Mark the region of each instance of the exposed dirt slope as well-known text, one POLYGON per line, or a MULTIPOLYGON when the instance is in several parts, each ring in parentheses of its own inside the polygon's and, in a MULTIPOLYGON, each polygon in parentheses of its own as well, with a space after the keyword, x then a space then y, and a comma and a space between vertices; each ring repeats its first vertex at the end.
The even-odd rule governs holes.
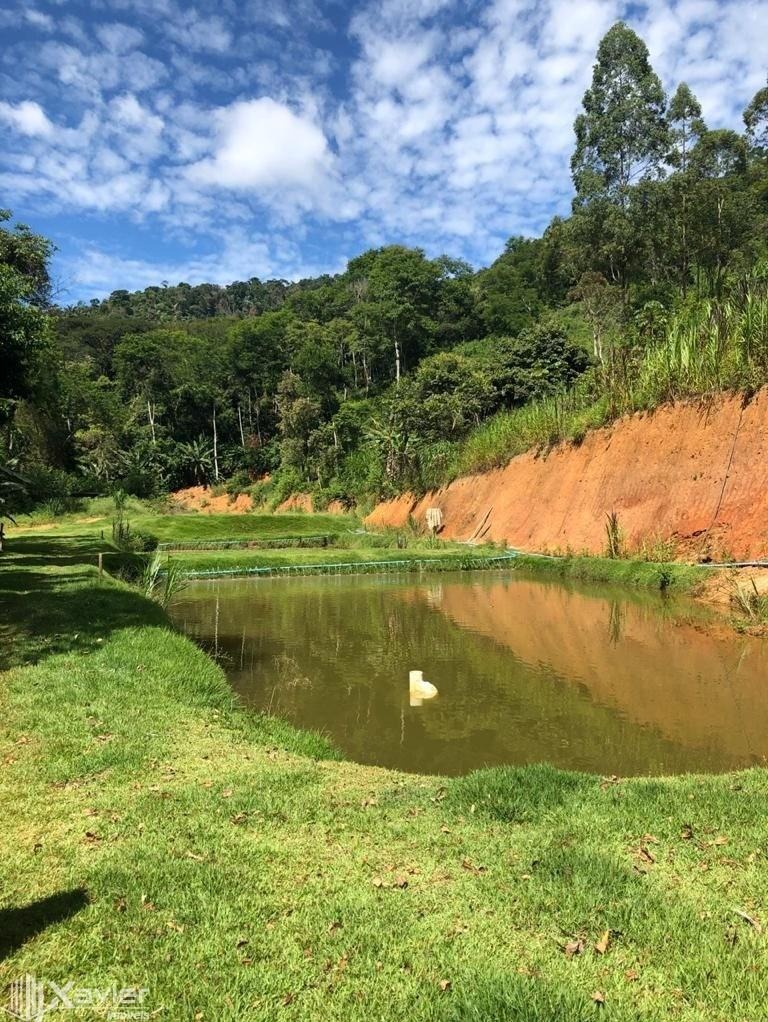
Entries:
POLYGON ((503 469, 459 479, 419 500, 409 493, 377 506, 367 520, 369 526, 403 526, 411 515, 422 523, 428 507, 441 507, 444 517, 443 537, 452 539, 504 541, 521 549, 599 553, 604 550, 606 514, 615 510, 630 549, 659 540, 673 540, 679 556, 747 559, 768 556, 768 391, 764 390, 745 405, 741 398, 727 397, 707 402, 687 402, 624 418, 612 426, 589 433, 581 445, 560 445, 545 455, 530 452, 515 458, 503 469))
MULTIPOLYGON (((177 506, 185 510, 193 510, 209 514, 221 514, 225 513, 240 514, 254 510, 253 500, 246 492, 233 496, 225 493, 215 497, 210 487, 194 486, 174 492, 171 497, 177 506)), ((290 496, 278 506, 277 512, 312 512, 314 508, 311 494, 301 493, 290 496)), ((323 510, 327 513, 342 514, 347 510, 339 501, 334 500, 323 510)))
POLYGON ((226 493, 214 496, 210 488, 203 486, 194 486, 174 492, 172 496, 173 501, 180 507, 186 510, 193 510, 209 514, 220 514, 224 513, 241 514, 252 510, 252 501, 250 496, 246 494, 240 494, 235 497, 226 493))

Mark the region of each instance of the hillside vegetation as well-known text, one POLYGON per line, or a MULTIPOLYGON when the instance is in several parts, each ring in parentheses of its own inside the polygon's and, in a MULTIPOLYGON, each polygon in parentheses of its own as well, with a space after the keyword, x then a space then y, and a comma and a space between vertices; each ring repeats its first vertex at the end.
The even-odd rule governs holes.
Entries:
POLYGON ((291 492, 311 490, 319 507, 335 498, 361 505, 408 488, 421 491, 462 473, 498 464, 521 450, 572 438, 623 413, 687 395, 734 389, 750 392, 768 380, 768 86, 760 90, 744 112, 744 132, 705 125, 697 99, 685 83, 666 97, 641 39, 623 23, 615 24, 600 43, 592 83, 575 124, 572 213, 554 220, 540 238, 513 237, 491 266, 477 271, 462 261, 392 244, 360 254, 340 274, 293 282, 250 279, 225 286, 165 284, 66 309, 51 307, 48 275, 49 243, 26 228, 0 229, 0 317, 5 371, 0 385, 1 447, 6 508, 19 510, 46 499, 62 510, 83 494, 109 493, 118 487, 147 498, 187 484, 214 483, 274 504, 291 492), (22 473, 25 489, 8 472, 22 473))

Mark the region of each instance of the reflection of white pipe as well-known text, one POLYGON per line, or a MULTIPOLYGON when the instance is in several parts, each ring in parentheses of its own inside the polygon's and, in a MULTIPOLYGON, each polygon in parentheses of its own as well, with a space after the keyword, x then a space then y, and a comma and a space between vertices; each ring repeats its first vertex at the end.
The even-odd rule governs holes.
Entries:
POLYGON ((422 706, 422 701, 436 697, 438 691, 436 687, 423 679, 423 672, 419 670, 413 670, 409 672, 409 695, 410 705, 414 707, 422 706))

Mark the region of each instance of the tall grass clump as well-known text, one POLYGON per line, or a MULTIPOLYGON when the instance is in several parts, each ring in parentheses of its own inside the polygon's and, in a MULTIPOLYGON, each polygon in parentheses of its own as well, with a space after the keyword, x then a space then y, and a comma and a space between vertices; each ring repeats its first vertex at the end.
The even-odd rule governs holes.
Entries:
POLYGON ((750 586, 744 586, 734 583, 731 598, 731 604, 739 615, 751 623, 764 623, 768 618, 768 594, 759 591, 753 578, 750 586))
POLYGON ((606 541, 606 557, 613 559, 621 559, 624 555, 624 538, 617 512, 613 511, 606 515, 606 523, 605 527, 606 541))
POLYGON ((511 458, 530 450, 545 449, 564 441, 580 442, 589 430, 603 425, 611 419, 608 401, 600 395, 597 385, 597 372, 588 372, 572 389, 524 406, 496 414, 473 431, 459 449, 449 467, 448 479, 473 472, 486 471, 506 464, 511 458))
POLYGON ((516 456, 530 450, 545 450, 560 442, 580 443, 589 432, 633 411, 649 410, 678 399, 709 396, 726 391, 750 392, 768 383, 768 263, 762 263, 750 275, 734 283, 728 293, 718 298, 693 298, 669 316, 660 339, 650 341, 630 327, 607 348, 602 362, 583 374, 571 389, 524 406, 499 413, 478 426, 456 450, 445 466, 444 482, 462 475, 499 468, 516 456))
POLYGON ((173 599, 187 587, 188 580, 184 571, 180 565, 169 558, 164 564, 159 553, 147 559, 139 579, 139 586, 144 595, 158 603, 165 609, 169 606, 173 599))

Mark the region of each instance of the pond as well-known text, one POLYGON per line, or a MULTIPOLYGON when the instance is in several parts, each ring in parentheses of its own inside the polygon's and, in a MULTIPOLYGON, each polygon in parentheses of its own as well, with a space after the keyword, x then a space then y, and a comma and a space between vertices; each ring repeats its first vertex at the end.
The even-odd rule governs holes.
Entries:
POLYGON ((171 611, 178 626, 216 656, 245 705, 327 734, 350 760, 413 771, 456 776, 484 766, 549 762, 557 766, 620 776, 699 771, 714 772, 763 763, 768 752, 768 644, 730 632, 694 603, 653 594, 528 579, 512 573, 490 572, 392 578, 380 576, 208 581, 191 585, 171 611), (424 698, 408 684, 412 670, 437 687, 435 698, 424 698))

